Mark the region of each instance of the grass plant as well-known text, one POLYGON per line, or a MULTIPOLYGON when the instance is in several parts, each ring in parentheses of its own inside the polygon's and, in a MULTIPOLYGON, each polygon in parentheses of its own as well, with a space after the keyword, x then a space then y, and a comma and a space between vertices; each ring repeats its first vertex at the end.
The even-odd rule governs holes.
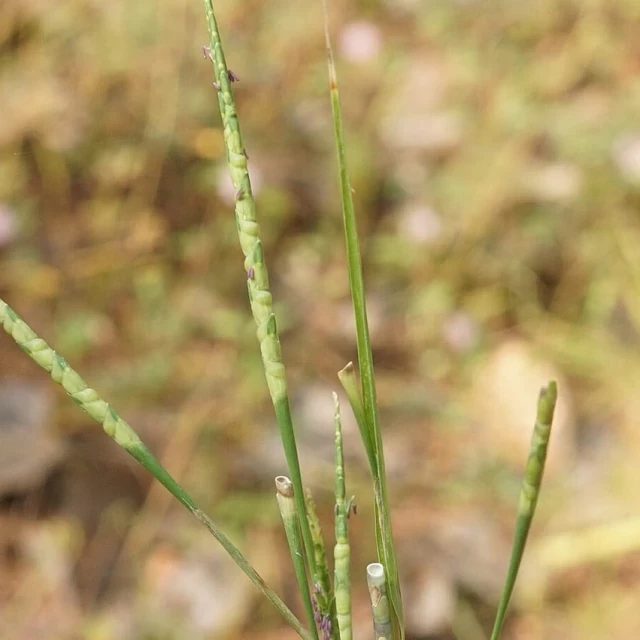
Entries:
MULTIPOLYGON (((248 155, 244 146, 231 85, 239 79, 227 65, 212 0, 203 0, 210 42, 204 53, 213 62, 215 90, 222 123, 226 158, 235 196, 235 216, 251 310, 255 322, 265 375, 280 434, 290 477, 276 477, 277 496, 309 629, 305 628, 288 607, 264 581, 241 553, 154 457, 130 425, 1 299, 0 324, 22 349, 58 382, 77 404, 102 425, 104 432, 140 463, 207 528, 250 579, 258 587, 303 639, 324 640, 351 640, 353 633, 351 611, 350 547, 347 524, 352 502, 346 498, 343 446, 339 403, 334 393, 335 476, 335 524, 334 585, 330 581, 324 543, 313 501, 303 485, 279 336, 248 168, 248 155)), ((366 571, 376 640, 403 640, 405 636, 403 608, 391 521, 371 343, 368 326, 363 273, 352 192, 350 184, 337 78, 329 31, 327 6, 324 2, 325 28, 331 110, 335 139, 350 290, 355 318, 358 370, 350 363, 338 375, 357 421, 371 473, 374 502, 374 527, 378 561, 369 565, 366 571)), ((499 638, 535 511, 543 473, 557 393, 556 384, 551 382, 540 394, 533 439, 522 488, 510 563, 491 639, 499 638)))
POLYGON ((403 609, 389 507, 382 436, 378 412, 373 359, 365 299, 363 272, 352 193, 349 177, 337 76, 330 36, 327 2, 323 0, 330 97, 337 154, 344 230, 348 264, 348 274, 356 327, 356 339, 361 386, 359 390, 363 401, 359 403, 359 394, 354 390, 350 395, 355 406, 364 446, 367 451, 373 481, 375 534, 378 558, 385 568, 388 590, 393 616, 394 631, 403 640, 404 634, 403 609))

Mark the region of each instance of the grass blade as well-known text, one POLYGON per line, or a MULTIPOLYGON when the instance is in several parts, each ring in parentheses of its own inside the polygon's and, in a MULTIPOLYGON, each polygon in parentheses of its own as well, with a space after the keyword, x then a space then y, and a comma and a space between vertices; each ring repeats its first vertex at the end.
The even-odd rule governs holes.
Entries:
POLYGON ((491 640, 497 640, 500 635, 523 555, 530 527, 534 516, 542 480, 555 407, 557 398, 557 384, 553 381, 540 390, 537 408, 537 413, 531 445, 521 489, 511 554, 505 582, 501 596, 492 633, 491 640))
POLYGON ((240 243, 245 260, 244 266, 247 277, 248 292, 252 313, 257 325, 257 334, 267 383, 274 408, 289 472, 294 488, 294 493, 304 544, 308 566, 312 575, 316 572, 312 538, 307 518, 303 486, 289 401, 284 365, 282 361, 280 342, 274 314, 267 270, 260 238, 260 233, 248 169, 247 156, 242 139, 231 83, 237 79, 227 66, 223 50, 220 34, 211 0, 204 0, 204 5, 210 41, 209 55, 213 63, 219 108, 223 126, 227 162, 235 193, 235 214, 240 243))
POLYGON ((338 377, 342 385, 355 417, 367 456, 372 474, 375 478, 376 462, 375 446, 371 438, 371 432, 367 424, 362 400, 361 391, 354 368, 353 363, 349 362, 342 370, 338 372, 338 377))
POLYGON ((379 561, 386 567, 388 594, 394 618, 394 627, 400 638, 404 639, 403 611, 389 509, 384 458, 378 413, 372 353, 367 318, 361 260, 351 188, 349 181, 342 120, 336 72, 330 40, 326 0, 323 0, 325 15, 325 33, 329 75, 330 95, 337 152, 346 245, 347 249, 349 279, 355 317, 358 358, 361 381, 364 417, 369 437, 363 438, 365 447, 373 446, 375 466, 372 470, 374 488, 376 540, 379 561))
POLYGON ((311 640, 311 636, 276 593, 269 587, 241 553, 209 517, 200 510, 187 493, 172 477, 148 449, 130 425, 116 413, 110 405, 100 397, 98 393, 88 385, 76 371, 23 321, 4 301, 0 298, 0 322, 7 334, 11 336, 21 349, 49 374, 84 411, 101 424, 105 433, 142 465, 184 506, 203 524, 249 578, 258 587, 303 639, 311 640))

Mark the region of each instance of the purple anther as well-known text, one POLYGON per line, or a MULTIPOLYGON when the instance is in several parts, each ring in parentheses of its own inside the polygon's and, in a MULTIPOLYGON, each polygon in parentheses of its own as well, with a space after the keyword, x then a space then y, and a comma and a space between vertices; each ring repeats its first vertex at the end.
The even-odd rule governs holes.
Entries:
POLYGON ((250 266, 247 272, 247 279, 249 280, 253 280, 255 275, 255 271, 253 266, 250 266))
POLYGON ((236 201, 241 200, 244 194, 243 190, 240 188, 238 189, 237 189, 235 193, 235 197, 236 201))
POLYGON ((329 640, 331 636, 332 625, 330 617, 328 615, 323 617, 323 619, 319 626, 323 634, 323 640, 329 640))
POLYGON ((213 83, 212 83, 215 89, 219 92, 221 87, 219 83, 214 81, 213 83))
POLYGON ((237 82, 240 80, 239 78, 232 70, 228 69, 227 71, 227 75, 230 82, 237 82))

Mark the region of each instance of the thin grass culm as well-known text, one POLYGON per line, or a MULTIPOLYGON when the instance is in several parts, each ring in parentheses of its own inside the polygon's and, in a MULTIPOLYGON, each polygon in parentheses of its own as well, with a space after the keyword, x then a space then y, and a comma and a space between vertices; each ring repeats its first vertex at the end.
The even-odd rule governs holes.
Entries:
POLYGON ((352 194, 349 178, 337 77, 330 37, 327 0, 323 0, 330 97, 337 154, 345 238, 347 253, 349 281, 355 319, 358 360, 361 388, 364 425, 359 425, 370 465, 373 481, 375 528, 378 561, 385 567, 388 597, 391 604, 392 622, 395 636, 405 640, 403 608, 396 557, 391 524, 382 438, 377 403, 372 350, 367 317, 362 266, 352 194))
POLYGON ((257 333, 266 379, 276 416, 290 477, 293 485, 296 508, 298 513, 308 567, 311 575, 316 573, 312 538, 307 517, 303 486, 290 407, 287 385, 269 283, 248 169, 247 154, 243 144, 231 84, 238 79, 227 67, 220 35, 211 0, 204 0, 204 5, 210 41, 209 56, 213 64, 218 102, 222 123, 227 162, 235 194, 235 213, 240 245, 245 258, 244 263, 251 309, 257 326, 257 333))
POLYGON ((303 603, 309 624, 313 634, 317 635, 317 630, 313 607, 308 587, 302 542, 300 535, 298 516, 295 505, 293 483, 285 476, 277 476, 275 480, 277 501, 283 524, 300 592, 303 599, 303 603))
POLYGON ((386 589, 386 582, 384 568, 381 563, 372 563, 367 566, 366 570, 373 624, 374 636, 375 640, 393 640, 392 627, 390 616, 389 605, 386 589))
POLYGON ((6 333, 11 336, 21 349, 49 374, 84 411, 101 424, 105 433, 144 467, 185 507, 203 524, 242 570, 264 594, 300 636, 306 640, 311 640, 312 636, 305 630, 301 623, 274 591, 266 583, 229 539, 206 514, 200 510, 190 496, 173 478, 148 449, 131 426, 114 411, 112 407, 71 368, 63 357, 58 354, 25 323, 4 301, 0 299, 0 321, 6 333))
POLYGON ((338 397, 334 392, 335 458, 335 534, 336 540, 334 550, 334 586, 336 609, 340 640, 352 640, 351 594, 350 573, 350 549, 348 537, 348 520, 353 500, 346 501, 346 492, 340 409, 338 397))
POLYGON ((490 640, 498 640, 504 623, 506 613, 515 584, 526 544, 531 524, 534 516, 543 476, 548 446, 557 398, 557 384, 553 381, 540 390, 537 407, 537 414, 528 458, 522 483, 510 560, 503 590, 499 603, 495 621, 490 640))

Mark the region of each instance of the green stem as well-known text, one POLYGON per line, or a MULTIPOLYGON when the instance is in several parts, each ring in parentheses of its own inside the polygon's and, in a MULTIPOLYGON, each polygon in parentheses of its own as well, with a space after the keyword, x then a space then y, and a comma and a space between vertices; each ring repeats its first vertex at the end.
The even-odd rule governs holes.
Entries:
POLYGON ((393 640, 393 634, 386 583, 384 567, 379 563, 372 563, 367 566, 367 581, 370 598, 375 640, 393 640))
POLYGON ((294 490, 290 479, 285 476, 277 476, 275 480, 276 488, 276 496, 287 539, 299 589, 303 598, 303 602, 309 625, 316 640, 318 638, 313 609, 308 587, 303 553, 302 542, 300 536, 299 522, 294 499, 294 490))
POLYGON ((253 568, 242 554, 209 517, 200 510, 188 494, 172 477, 148 449, 130 425, 116 413, 110 405, 100 397, 94 389, 90 388, 78 373, 70 367, 64 358, 58 354, 25 323, 4 301, 0 299, 0 322, 7 334, 11 336, 21 349, 41 367, 49 373, 54 381, 60 384, 73 401, 94 419, 101 424, 105 433, 142 465, 205 526, 254 584, 258 587, 302 638, 311 640, 311 636, 285 604, 253 568))
POLYGON ((251 309, 257 325, 257 332, 267 383, 274 408, 289 471, 294 488, 294 493, 305 549, 307 561, 311 574, 315 574, 315 562, 311 535, 307 518, 302 479, 291 414, 285 373, 265 262, 248 168, 246 151, 243 144, 231 84, 236 78, 227 67, 218 26, 211 0, 204 0, 204 4, 210 40, 210 53, 214 69, 219 108, 222 120, 227 162, 235 192, 235 214, 241 248, 245 259, 244 263, 251 309))
POLYGON ((491 640, 497 640, 502 630, 506 613, 515 584, 539 496, 557 396, 557 383, 553 381, 540 390, 537 408, 537 414, 528 458, 521 488, 513 542, 508 570, 500 600, 492 633, 491 640))
POLYGON ((350 288, 354 310, 356 329, 358 360, 361 379, 364 414, 369 437, 363 438, 365 447, 373 447, 374 455, 368 453, 369 459, 374 459, 373 479, 375 505, 374 510, 378 558, 386 570, 388 593, 392 611, 395 631, 404 640, 403 609, 390 515, 383 447, 378 412, 372 351, 367 317, 361 259, 351 187, 349 181, 341 110, 336 71, 329 34, 327 0, 323 0, 325 19, 325 35, 327 54, 330 92, 342 201, 343 221, 347 251, 350 288))
POLYGON ((346 492, 340 407, 337 394, 333 394, 335 410, 334 416, 335 434, 335 531, 336 543, 334 549, 334 585, 337 617, 340 634, 340 640, 351 640, 352 636, 351 596, 350 577, 350 548, 348 538, 348 519, 351 503, 346 501, 346 492))

